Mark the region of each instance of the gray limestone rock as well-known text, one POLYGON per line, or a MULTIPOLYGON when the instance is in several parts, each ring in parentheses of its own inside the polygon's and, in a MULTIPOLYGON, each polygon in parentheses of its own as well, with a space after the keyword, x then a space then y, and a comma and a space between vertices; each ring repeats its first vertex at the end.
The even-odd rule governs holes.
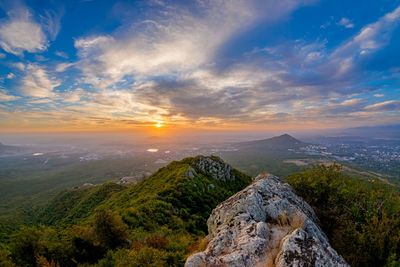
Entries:
MULTIPOLYGON (((252 184, 220 204, 214 209, 207 222, 209 233, 206 239, 210 240, 205 251, 193 255, 188 258, 185 267, 216 266, 277 266, 281 267, 288 266, 349 266, 344 260, 330 245, 326 236, 316 223, 316 216, 313 210, 303 199, 296 195, 288 184, 283 182, 277 177, 267 174, 258 175, 252 184)), ((212 173, 217 177, 224 177, 228 179, 226 173, 230 171, 229 167, 220 166, 207 159, 197 165, 198 169, 212 173)))

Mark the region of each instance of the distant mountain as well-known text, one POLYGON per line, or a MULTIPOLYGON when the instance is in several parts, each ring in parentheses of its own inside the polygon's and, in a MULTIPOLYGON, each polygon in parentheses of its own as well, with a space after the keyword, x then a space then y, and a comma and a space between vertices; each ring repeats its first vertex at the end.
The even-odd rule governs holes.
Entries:
POLYGON ((238 146, 243 149, 255 149, 260 150, 258 149, 279 150, 285 150, 291 148, 295 148, 300 147, 305 145, 307 144, 299 140, 288 134, 284 134, 279 136, 278 136, 267 139, 261 140, 252 141, 239 143, 238 146))

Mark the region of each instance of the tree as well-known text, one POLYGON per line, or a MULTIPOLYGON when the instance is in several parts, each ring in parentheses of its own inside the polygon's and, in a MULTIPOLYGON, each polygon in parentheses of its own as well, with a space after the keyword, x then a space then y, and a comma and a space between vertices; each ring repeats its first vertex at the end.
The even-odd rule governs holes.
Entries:
POLYGON ((96 239, 100 244, 102 246, 108 249, 114 249, 123 245, 127 244, 127 232, 128 228, 126 224, 124 224, 120 216, 116 215, 108 210, 101 209, 96 211, 94 224, 93 229, 94 235, 96 239))
POLYGON ((36 258, 42 249, 40 242, 40 230, 36 228, 28 228, 26 227, 21 229, 22 230, 12 237, 11 242, 11 249, 12 257, 15 262, 18 266, 32 266, 32 267, 36 266, 36 258))

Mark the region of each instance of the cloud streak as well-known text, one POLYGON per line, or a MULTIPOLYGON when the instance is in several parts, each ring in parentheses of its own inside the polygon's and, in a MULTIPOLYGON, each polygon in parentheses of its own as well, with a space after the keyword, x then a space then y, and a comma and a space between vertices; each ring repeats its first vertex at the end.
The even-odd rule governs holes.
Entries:
POLYGON ((22 80, 21 88, 20 89, 21 93, 25 95, 30 97, 41 98, 49 98, 55 96, 54 89, 61 84, 60 80, 54 78, 50 78, 46 70, 39 66, 34 64, 29 64, 26 68, 26 73, 22 80))

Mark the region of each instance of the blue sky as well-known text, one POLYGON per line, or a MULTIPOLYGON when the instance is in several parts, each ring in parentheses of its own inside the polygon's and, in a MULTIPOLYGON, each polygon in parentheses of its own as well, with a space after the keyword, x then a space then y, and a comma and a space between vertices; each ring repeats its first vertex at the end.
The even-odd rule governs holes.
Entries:
POLYGON ((243 129, 316 129, 400 123, 400 0, 363 1, 227 0, 168 1, 157 0, 141 1, 113 1, 81 0, 74 1, 0 1, 0 127, 8 131, 44 129, 50 130, 130 128, 151 126, 155 124, 200 127, 243 129))

